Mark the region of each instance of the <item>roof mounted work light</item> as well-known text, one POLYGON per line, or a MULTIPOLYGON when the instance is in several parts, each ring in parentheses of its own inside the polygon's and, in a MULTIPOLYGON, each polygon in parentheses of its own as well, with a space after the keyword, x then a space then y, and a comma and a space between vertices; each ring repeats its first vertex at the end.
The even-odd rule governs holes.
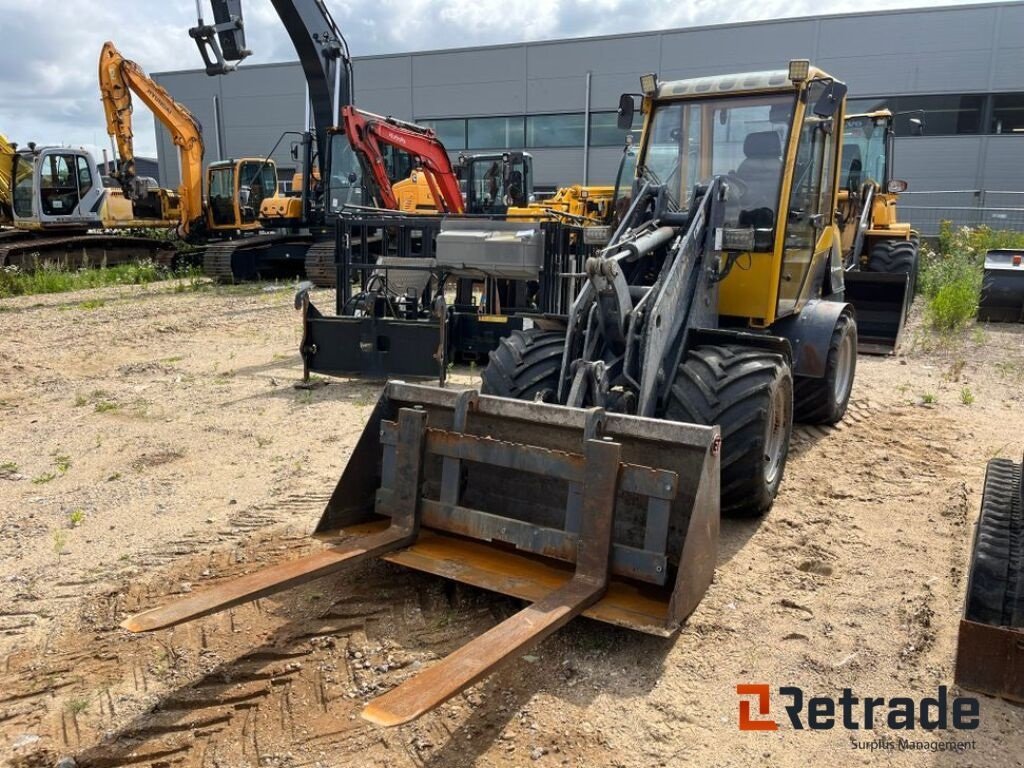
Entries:
POLYGON ((657 75, 653 73, 648 73, 641 76, 640 80, 642 93, 646 96, 653 96, 657 89, 657 75))
POLYGON ((803 82, 807 80, 809 76, 810 62, 806 59, 794 59, 789 62, 788 73, 788 77, 794 84, 803 82))

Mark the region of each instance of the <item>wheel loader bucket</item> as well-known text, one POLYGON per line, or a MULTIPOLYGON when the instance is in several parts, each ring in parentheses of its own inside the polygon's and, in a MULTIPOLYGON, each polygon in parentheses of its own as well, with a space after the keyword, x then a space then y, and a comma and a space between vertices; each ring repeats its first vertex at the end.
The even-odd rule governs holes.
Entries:
POLYGON ((1024 322, 1024 250, 995 249, 988 251, 985 258, 981 292, 978 313, 978 320, 996 322, 1024 322))
POLYGON ((391 381, 387 386, 352 454, 317 526, 316 535, 332 544, 316 554, 260 571, 129 619, 123 626, 136 632, 171 626, 312 579, 371 556, 528 601, 532 604, 401 686, 371 702, 362 715, 381 726, 405 723, 432 709, 579 615, 657 635, 670 636, 694 610, 711 582, 716 558, 719 526, 719 428, 479 395, 475 390, 458 391, 391 381))
POLYGON ((856 314, 858 337, 858 352, 862 354, 889 355, 894 353, 901 339, 912 299, 913 283, 909 275, 853 270, 845 273, 845 300, 853 304, 856 314))

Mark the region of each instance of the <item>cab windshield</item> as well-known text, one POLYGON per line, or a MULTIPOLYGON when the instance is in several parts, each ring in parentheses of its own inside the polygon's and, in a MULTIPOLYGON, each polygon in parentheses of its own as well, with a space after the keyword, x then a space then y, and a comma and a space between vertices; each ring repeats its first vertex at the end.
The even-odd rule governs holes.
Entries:
POLYGON ((783 172, 783 156, 787 143, 791 118, 795 104, 795 95, 777 94, 760 97, 723 98, 681 101, 657 107, 652 117, 642 167, 656 182, 665 184, 669 193, 681 210, 689 207, 695 186, 707 183, 715 176, 725 176, 730 183, 725 225, 729 227, 771 227, 775 221, 783 172))
POLYGON ((844 127, 844 138, 841 169, 841 188, 858 190, 864 183, 871 181, 878 185, 882 184, 886 176, 887 148, 887 125, 889 118, 883 117, 871 117, 862 115, 847 117, 844 127))

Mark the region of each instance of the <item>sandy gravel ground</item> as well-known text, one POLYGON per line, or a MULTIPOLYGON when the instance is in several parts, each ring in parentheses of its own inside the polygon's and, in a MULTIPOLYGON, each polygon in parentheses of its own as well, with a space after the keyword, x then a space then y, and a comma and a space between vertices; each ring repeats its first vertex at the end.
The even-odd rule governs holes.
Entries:
POLYGON ((983 697, 980 728, 966 735, 976 746, 965 753, 870 753, 854 749, 855 742, 900 735, 889 730, 739 732, 736 683, 801 686, 808 694, 925 697, 951 682, 971 530, 987 458, 1024 452, 1024 327, 985 326, 948 341, 911 328, 899 359, 860 358, 851 413, 837 429, 798 428, 782 494, 764 521, 725 521, 715 584, 678 637, 664 641, 580 619, 493 677, 411 726, 385 732, 357 718, 363 703, 517 610, 517 602, 379 562, 167 632, 132 637, 116 627, 127 614, 267 562, 298 556, 315 546, 307 539, 379 392, 379 384, 337 380, 312 391, 297 390, 299 329, 290 291, 257 287, 181 292, 164 284, 0 301, 0 765, 48 766, 70 756, 81 766, 603 766, 890 765, 1024 766, 1024 709, 983 697))

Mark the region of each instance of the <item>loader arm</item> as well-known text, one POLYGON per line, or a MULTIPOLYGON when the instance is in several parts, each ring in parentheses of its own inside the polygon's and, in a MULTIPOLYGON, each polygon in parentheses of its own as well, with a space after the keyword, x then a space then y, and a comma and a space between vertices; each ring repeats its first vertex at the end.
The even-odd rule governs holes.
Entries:
POLYGON ((200 123, 188 109, 174 101, 166 90, 153 81, 136 63, 125 58, 111 42, 106 42, 101 51, 99 67, 99 80, 109 136, 116 138, 120 167, 114 175, 120 182, 127 196, 132 196, 133 181, 136 175, 133 142, 132 115, 133 111, 132 92, 138 96, 170 134, 180 156, 181 184, 178 191, 181 201, 180 233, 187 235, 203 217, 203 162, 204 148, 200 123))
POLYGON ((432 129, 363 111, 351 106, 342 108, 343 127, 350 144, 360 158, 366 172, 371 175, 379 191, 383 207, 397 210, 399 206, 388 175, 381 145, 388 145, 408 153, 418 159, 426 175, 431 192, 438 207, 443 213, 464 214, 464 205, 457 177, 450 161, 447 151, 432 129))

